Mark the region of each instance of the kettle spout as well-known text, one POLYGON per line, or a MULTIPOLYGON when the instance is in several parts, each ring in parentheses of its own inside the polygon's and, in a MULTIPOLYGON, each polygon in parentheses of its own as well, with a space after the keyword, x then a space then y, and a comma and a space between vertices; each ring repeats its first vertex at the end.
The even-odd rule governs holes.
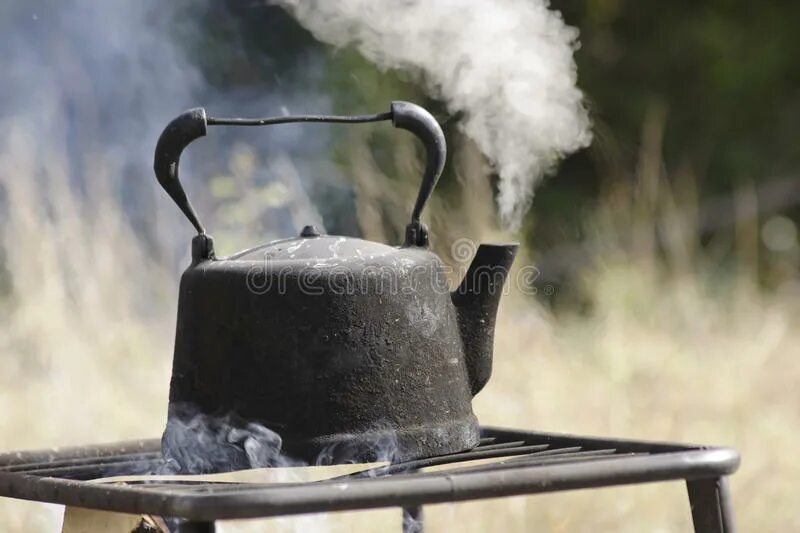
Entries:
POLYGON ((466 274, 458 288, 450 295, 456 308, 459 327, 463 343, 467 369, 473 396, 477 394, 486 384, 491 374, 492 366, 493 341, 497 308, 503 292, 504 285, 518 248, 518 244, 481 244, 478 249, 466 274))

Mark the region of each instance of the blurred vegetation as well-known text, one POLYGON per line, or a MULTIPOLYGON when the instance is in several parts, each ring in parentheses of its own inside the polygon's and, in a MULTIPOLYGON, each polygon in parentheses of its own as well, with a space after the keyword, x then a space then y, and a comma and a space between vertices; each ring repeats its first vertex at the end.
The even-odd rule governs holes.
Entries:
MULTIPOLYGON (((702 207, 707 199, 728 196, 728 209, 733 209, 733 193, 740 187, 762 186, 783 178, 797 179, 800 166, 800 146, 796 141, 800 132, 800 58, 795 52, 799 43, 794 22, 800 14, 800 4, 772 1, 755 4, 741 1, 669 2, 608 0, 558 2, 567 21, 581 28, 582 49, 576 54, 581 85, 590 100, 596 138, 591 149, 568 160, 557 177, 540 190, 532 218, 540 222, 535 235, 550 245, 569 238, 565 229, 576 225, 575 197, 593 205, 605 190, 635 179, 647 116, 661 113, 660 171, 673 178, 679 175, 689 178, 702 207)), ((779 208, 797 217, 800 189, 794 188, 779 208)), ((713 229, 724 234, 733 230, 732 222, 713 229)))
MULTIPOLYGON (((702 247, 714 246, 722 268, 734 254, 735 220, 748 214, 736 210, 736 191, 751 190, 761 220, 782 212, 797 221, 800 187, 793 186, 800 162, 800 59, 795 24, 800 17, 800 4, 773 1, 754 4, 742 1, 670 2, 611 0, 564 0, 554 3, 569 24, 580 27, 582 47, 576 53, 580 86, 585 91, 594 122, 595 140, 591 148, 572 156, 538 190, 522 234, 542 270, 543 279, 568 288, 592 258, 585 245, 597 237, 596 228, 587 227, 587 214, 622 191, 631 198, 623 209, 660 211, 650 200, 666 193, 693 197, 698 209, 696 235, 702 247), (652 143, 655 134, 658 146, 649 146, 663 190, 648 190, 642 182, 642 144, 652 143)), ((321 73, 311 81, 317 90, 332 97, 332 108, 341 113, 370 112, 383 109, 391 98, 413 99, 430 107, 445 125, 451 146, 451 160, 461 146, 474 150, 458 133, 458 117, 448 116, 442 103, 431 101, 407 73, 380 70, 351 49, 332 49, 319 44, 282 10, 245 0, 228 0, 207 5, 203 29, 185 37, 209 81, 229 89, 239 86, 272 88, 314 64, 321 73)), ((417 179, 399 171, 396 131, 375 128, 366 138, 375 166, 390 179, 417 179)), ((351 144, 363 134, 349 130, 336 138, 330 155, 347 174, 356 164, 351 144)), ((450 164, 436 194, 446 202, 458 196, 454 165, 450 164)), ((352 232, 352 221, 336 220, 337 209, 323 214, 330 232, 352 232)), ((773 279, 776 269, 760 268, 762 282, 777 287, 785 278, 773 279)), ((666 236, 656 229, 653 245, 662 250, 666 236)), ((769 264, 773 249, 755 256, 762 265, 769 264)), ((564 289, 557 292, 570 303, 576 295, 564 289)), ((628 227, 633 247, 635 227, 628 227)), ((487 172, 485 180, 497 179, 487 172)))

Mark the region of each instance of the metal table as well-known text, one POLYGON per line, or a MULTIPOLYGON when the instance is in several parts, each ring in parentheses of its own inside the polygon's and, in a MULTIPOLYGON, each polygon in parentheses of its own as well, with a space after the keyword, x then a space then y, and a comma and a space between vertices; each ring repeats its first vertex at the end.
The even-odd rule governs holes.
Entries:
POLYGON ((182 518, 178 531, 213 531, 215 520, 251 518, 399 506, 405 510, 404 530, 420 531, 423 505, 429 504, 673 480, 686 480, 695 532, 731 533, 735 529, 727 477, 737 470, 740 459, 737 451, 726 448, 586 437, 485 427, 480 446, 472 451, 373 468, 359 473, 311 483, 270 484, 198 482, 162 482, 88 483, 92 479, 113 475, 153 472, 162 461, 159 440, 153 439, 98 446, 0 454, 0 496, 127 513, 182 518))

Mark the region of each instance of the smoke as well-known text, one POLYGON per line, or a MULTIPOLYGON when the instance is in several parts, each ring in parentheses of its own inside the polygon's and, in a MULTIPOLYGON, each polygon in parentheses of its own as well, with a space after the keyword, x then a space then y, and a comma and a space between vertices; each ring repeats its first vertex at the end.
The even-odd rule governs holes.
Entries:
MULTIPOLYGON (((329 112, 329 99, 310 82, 323 70, 313 54, 297 44, 298 67, 260 71, 264 78, 281 73, 281 83, 262 80, 214 85, 198 62, 192 46, 209 38, 202 19, 212 9, 222 10, 214 24, 235 19, 210 0, 195 2, 53 0, 8 0, 0 8, 0 132, 0 342, 0 449, 38 448, 137 438, 159 434, 164 425, 174 332, 177 280, 188 259, 191 228, 158 186, 152 172, 153 148, 160 132, 170 119, 187 108, 202 105, 215 115, 266 115, 287 112, 329 112)), ((328 156, 329 129, 290 126, 253 130, 221 128, 191 147, 182 163, 187 190, 211 229, 219 232, 217 242, 243 248, 279 235, 294 234, 302 225, 319 220, 311 201, 297 201, 303 190, 314 191, 305 177, 349 195, 328 156), (217 198, 210 192, 219 177, 234 183, 233 198, 217 198), (262 200, 242 207, 235 197, 262 200), (247 219, 227 217, 226 206, 247 219)), ((229 51, 212 42, 216 63, 226 65, 235 60, 240 44, 229 51)), ((270 441, 260 432, 255 440, 244 438, 256 460, 270 441)), ((257 11, 261 18, 278 16, 295 25, 279 7, 257 11)), ((0 531, 11 514, 0 512, 0 531)))
POLYGON ((224 472, 255 468, 300 466, 304 463, 292 459, 282 453, 282 439, 278 434, 262 425, 252 422, 243 420, 232 414, 221 417, 213 417, 200 412, 192 404, 172 404, 170 408, 170 416, 162 440, 162 449, 165 461, 156 474, 198 474, 224 472))
POLYGON ((158 325, 174 322, 174 296, 163 298, 164 290, 174 295, 174 284, 164 272, 173 265, 158 264, 158 242, 185 255, 186 237, 178 248, 175 232, 162 231, 166 225, 181 223, 165 202, 157 202, 151 167, 153 144, 163 121, 192 102, 192 92, 202 87, 202 78, 172 37, 169 16, 153 17, 155 2, 12 0, 0 7, 0 69, 4 74, 0 89, 0 291, 0 388, 4 392, 0 406, 0 446, 7 448, 77 443, 91 438, 110 439, 150 432, 145 420, 161 418, 165 401, 163 371, 168 374, 169 328, 158 325), (110 406, 114 409, 115 424, 107 423, 110 406))
MULTIPOLYGON (((375 424, 371 431, 365 431, 358 437, 357 442, 345 442, 328 445, 319 452, 314 462, 315 466, 326 466, 338 464, 377 463, 394 463, 401 462, 404 458, 397 437, 396 431, 386 428, 391 428, 391 424, 380 422, 375 424)), ((377 470, 368 470, 367 475, 371 477, 377 474, 377 470)))
POLYGON ((577 75, 573 55, 578 46, 578 31, 566 25, 558 12, 549 10, 547 0, 415 0, 393 1, 357 0, 275 0, 289 11, 320 40, 340 46, 355 45, 364 56, 384 67, 403 69, 416 73, 433 93, 445 101, 450 111, 464 114, 462 126, 493 164, 500 176, 498 204, 502 220, 512 228, 517 228, 532 199, 534 188, 562 157, 590 144, 590 123, 581 92, 576 85, 577 75))
POLYGON ((163 463, 153 474, 203 474, 234 471, 257 468, 278 467, 322 466, 368 463, 393 463, 402 460, 396 432, 387 423, 377 423, 372 431, 367 431, 355 441, 346 441, 330 444, 321 448, 313 460, 306 462, 291 456, 283 448, 283 440, 278 433, 256 422, 243 419, 234 413, 218 416, 205 414, 192 403, 177 403, 170 404, 170 414, 162 439, 163 463))

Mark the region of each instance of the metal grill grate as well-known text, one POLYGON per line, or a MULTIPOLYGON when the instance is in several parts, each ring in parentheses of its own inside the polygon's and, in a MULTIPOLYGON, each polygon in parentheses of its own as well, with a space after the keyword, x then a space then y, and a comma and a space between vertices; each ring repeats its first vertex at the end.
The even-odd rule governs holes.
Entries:
MULTIPOLYGON (((717 482, 737 469, 739 456, 731 449, 596 438, 485 428, 480 445, 472 451, 382 466, 322 481, 303 483, 252 483, 179 480, 94 483, 88 480, 111 476, 140 474, 154 471, 162 461, 158 439, 108 445, 0 455, 0 496, 42 501, 113 511, 183 518, 206 522, 222 519, 248 518, 393 506, 414 508, 427 504, 635 483, 685 479, 702 496, 705 481, 717 482)), ((718 531, 726 531, 721 522, 718 531)))

